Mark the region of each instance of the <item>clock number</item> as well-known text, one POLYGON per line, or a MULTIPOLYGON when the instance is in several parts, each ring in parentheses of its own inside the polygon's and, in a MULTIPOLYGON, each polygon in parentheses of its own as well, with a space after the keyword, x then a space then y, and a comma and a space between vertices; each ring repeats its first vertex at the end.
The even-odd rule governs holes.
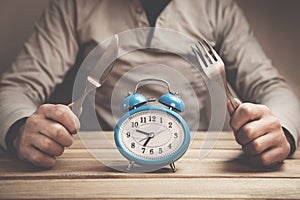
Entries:
POLYGON ((171 142, 168 146, 169 149, 173 148, 172 147, 171 142))
POLYGON ((178 132, 174 133, 174 138, 178 138, 178 133, 176 133, 178 132))
POLYGON ((169 122, 168 125, 169 128, 172 128, 172 122, 169 122))
POLYGON ((132 122, 132 127, 135 128, 133 127, 138 127, 138 122, 132 122))
POLYGON ((156 120, 156 116, 149 116, 149 122, 155 122, 156 120))
POLYGON ((126 134, 128 139, 129 137, 130 139, 131 134, 132 133, 128 132, 126 134))
POLYGON ((142 123, 146 123, 146 117, 140 117, 140 122, 142 123))
POLYGON ((145 153, 146 148, 142 148, 142 153, 145 153))
POLYGON ((163 123, 163 119, 164 118, 160 117, 160 123, 163 123))
POLYGON ((135 148, 135 143, 133 141, 131 144, 131 148, 135 148))
POLYGON ((162 148, 159 148, 159 154, 162 154, 163 152, 162 148))
POLYGON ((150 149, 150 153, 151 155, 154 154, 154 149, 150 149))

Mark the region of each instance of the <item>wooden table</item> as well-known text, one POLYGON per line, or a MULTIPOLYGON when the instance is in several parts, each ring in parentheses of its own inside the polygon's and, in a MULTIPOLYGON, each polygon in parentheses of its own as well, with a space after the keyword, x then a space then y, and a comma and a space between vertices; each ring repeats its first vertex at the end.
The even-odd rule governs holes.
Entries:
MULTIPOLYGON (((42 170, 11 157, 0 149, 0 199, 67 199, 105 199, 109 198, 122 199, 148 199, 157 198, 168 199, 187 198, 208 199, 278 199, 300 199, 300 150, 296 152, 293 158, 286 160, 284 164, 273 169, 258 170, 249 167, 243 156, 239 146, 234 140, 232 133, 226 132, 222 133, 211 153, 205 159, 199 159, 199 150, 206 137, 206 133, 193 133, 193 139, 188 151, 176 164, 178 171, 174 173, 167 167, 152 173, 131 173, 119 172, 104 165, 90 154, 83 145, 79 137, 75 136, 74 144, 59 158, 55 167, 49 170, 42 170)), ((110 151, 106 144, 93 137, 94 132, 82 133, 90 136, 83 140, 90 140, 89 148, 105 148, 110 151)), ((112 140, 112 132, 102 133, 106 135, 112 140)))

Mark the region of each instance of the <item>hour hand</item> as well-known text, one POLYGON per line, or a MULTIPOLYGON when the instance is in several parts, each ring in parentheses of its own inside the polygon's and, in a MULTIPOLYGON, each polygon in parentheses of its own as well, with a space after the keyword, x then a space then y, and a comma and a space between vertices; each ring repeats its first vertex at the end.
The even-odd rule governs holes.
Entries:
POLYGON ((144 131, 140 130, 137 130, 135 131, 146 135, 148 136, 152 133, 148 133, 144 131))

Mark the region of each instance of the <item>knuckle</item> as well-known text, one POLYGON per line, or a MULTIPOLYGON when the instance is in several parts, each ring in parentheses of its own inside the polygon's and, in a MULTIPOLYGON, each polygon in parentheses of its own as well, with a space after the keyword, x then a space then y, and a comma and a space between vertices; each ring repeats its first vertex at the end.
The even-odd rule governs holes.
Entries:
POLYGON ((60 119, 65 118, 65 110, 63 108, 59 107, 58 108, 55 112, 54 114, 57 119, 60 119))
POLYGON ((261 146, 259 142, 256 141, 258 140, 254 140, 252 143, 251 148, 252 146, 251 151, 252 154, 257 154, 261 152, 261 146))
POLYGON ((245 125, 243 129, 244 129, 243 133, 244 131, 244 137, 247 139, 251 139, 255 133, 255 128, 254 127, 250 125, 246 125, 246 127, 245 125))
POLYGON ((64 105, 58 104, 60 105, 56 105, 57 108, 55 112, 55 116, 59 118, 63 118, 66 117, 66 116, 70 109, 66 106, 64 105))
POLYGON ((65 129, 61 124, 57 123, 51 126, 50 135, 50 137, 54 140, 58 142, 65 147, 68 147, 72 145, 73 143, 73 138, 65 129))
POLYGON ((271 160, 268 159, 267 154, 263 154, 258 157, 258 158, 261 165, 267 167, 265 166, 270 166, 268 165, 272 164, 271 160))
POLYGON ((241 104, 239 109, 241 114, 241 115, 246 116, 250 115, 253 111, 250 105, 251 104, 245 103, 243 104, 241 104))
POLYGON ((276 129, 281 129, 282 128, 281 124, 277 118, 273 116, 271 119, 271 124, 270 125, 273 129, 278 130, 276 129))
POLYGON ((33 154, 31 157, 31 162, 35 165, 39 166, 41 163, 43 159, 42 160, 42 156, 39 155, 41 154, 33 154))
POLYGON ((62 130, 62 126, 60 124, 56 123, 52 125, 50 129, 50 134, 51 138, 56 139, 58 138, 62 130))
POLYGON ((56 163, 56 159, 52 157, 46 157, 41 154, 35 154, 33 155, 32 155, 31 159, 31 163, 36 166, 46 168, 50 168, 54 167, 56 163))
POLYGON ((35 114, 31 115, 26 121, 26 124, 31 125, 37 125, 39 122, 39 117, 35 114))
POLYGON ((48 140, 44 140, 42 144, 42 149, 47 152, 50 152, 52 147, 52 142, 48 140))
POLYGON ((254 131, 253 129, 255 129, 250 125, 245 125, 244 128, 244 132, 247 134, 251 135, 254 131))
POLYGON ((41 105, 38 109, 38 112, 44 113, 47 109, 48 105, 49 104, 45 104, 41 105))
POLYGON ((284 159, 285 155, 287 155, 287 151, 286 153, 285 148, 281 148, 277 155, 278 159, 284 159))

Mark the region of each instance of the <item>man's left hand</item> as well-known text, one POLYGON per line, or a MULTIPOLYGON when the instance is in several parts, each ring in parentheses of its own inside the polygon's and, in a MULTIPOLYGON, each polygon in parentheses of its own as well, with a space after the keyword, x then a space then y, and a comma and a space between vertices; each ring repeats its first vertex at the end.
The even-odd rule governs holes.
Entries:
POLYGON ((253 166, 258 167, 262 167, 271 166, 277 163, 283 162, 284 159, 289 155, 291 147, 285 135, 279 120, 275 117, 267 106, 257 104, 247 103, 242 103, 236 100, 239 105, 235 111, 229 102, 228 105, 228 109, 231 115, 230 124, 234 132, 235 137, 237 142, 241 145, 244 152, 248 156, 250 161, 253 166))

